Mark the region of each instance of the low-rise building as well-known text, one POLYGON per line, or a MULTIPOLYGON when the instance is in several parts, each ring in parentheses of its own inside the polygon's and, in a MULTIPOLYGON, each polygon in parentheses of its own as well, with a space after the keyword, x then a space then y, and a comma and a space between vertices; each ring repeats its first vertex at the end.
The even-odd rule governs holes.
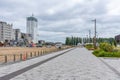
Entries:
POLYGON ((21 33, 21 38, 30 43, 31 43, 33 38, 32 35, 33 34, 21 33))
POLYGON ((12 36, 12 40, 14 40, 18 42, 21 38, 21 33, 20 29, 13 29, 12 36))
POLYGON ((120 35, 116 35, 118 36, 115 36, 115 39, 118 44, 120 44, 120 35))
POLYGON ((45 44, 45 41, 43 40, 38 40, 38 43, 41 44, 45 44))

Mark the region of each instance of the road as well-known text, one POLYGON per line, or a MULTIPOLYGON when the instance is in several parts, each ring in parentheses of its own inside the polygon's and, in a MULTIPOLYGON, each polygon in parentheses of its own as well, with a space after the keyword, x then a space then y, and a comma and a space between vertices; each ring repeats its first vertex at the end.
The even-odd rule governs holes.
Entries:
MULTIPOLYGON (((38 80, 120 80, 120 76, 115 71, 110 68, 103 62, 98 58, 91 54, 92 53, 84 48, 76 48, 70 51, 66 50, 66 51, 54 53, 55 54, 43 60, 38 60, 43 57, 38 57, 40 58, 39 59, 29 60, 29 64, 30 63, 32 64, 28 66, 20 69, 16 69, 16 71, 10 72, 11 70, 7 72, 3 75, 2 76, 2 72, 6 70, 8 67, 10 70, 9 66, 4 70, 0 69, 1 80, 4 78, 6 78, 2 80, 5 80, 38 80), (23 71, 17 75, 16 75, 12 73, 16 72, 19 71, 23 71), (41 64, 39 64, 43 61, 46 61, 45 62, 41 64), (35 61, 38 63, 33 63, 33 61, 35 61), (34 64, 38 64, 37 65, 33 67, 34 64), (28 67, 33 66, 30 68, 28 67), (47 60, 48 58, 49 60, 47 60), (57 57, 54 57, 55 56, 57 57), (51 58, 52 57, 54 58, 51 58)), ((25 65, 27 61, 21 63, 18 63, 16 66, 14 63, 14 67, 19 65, 20 64, 24 66, 25 65)), ((49 56, 48 54, 47 56, 49 56)), ((46 56, 42 56, 44 57, 46 56)))

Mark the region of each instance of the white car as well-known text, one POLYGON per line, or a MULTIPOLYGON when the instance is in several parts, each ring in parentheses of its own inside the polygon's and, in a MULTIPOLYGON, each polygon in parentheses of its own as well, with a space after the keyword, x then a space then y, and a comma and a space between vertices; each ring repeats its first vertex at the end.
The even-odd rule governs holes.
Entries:
POLYGON ((61 48, 62 46, 62 44, 56 44, 55 47, 57 48, 61 48))

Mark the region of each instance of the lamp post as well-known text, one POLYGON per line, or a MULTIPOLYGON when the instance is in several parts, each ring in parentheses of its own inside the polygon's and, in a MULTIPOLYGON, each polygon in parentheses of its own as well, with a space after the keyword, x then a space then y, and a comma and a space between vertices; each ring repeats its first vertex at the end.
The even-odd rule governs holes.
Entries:
POLYGON ((94 21, 94 39, 93 37, 94 46, 95 50, 97 48, 96 43, 96 19, 95 19, 91 21, 94 21))

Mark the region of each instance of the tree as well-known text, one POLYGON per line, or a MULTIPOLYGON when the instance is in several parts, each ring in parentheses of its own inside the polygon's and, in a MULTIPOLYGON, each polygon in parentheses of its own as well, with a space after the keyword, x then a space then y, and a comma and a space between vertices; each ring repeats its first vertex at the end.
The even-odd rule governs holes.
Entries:
POLYGON ((82 42, 82 39, 79 37, 75 37, 71 36, 73 37, 66 37, 65 44, 68 45, 77 45, 77 44, 82 42))

